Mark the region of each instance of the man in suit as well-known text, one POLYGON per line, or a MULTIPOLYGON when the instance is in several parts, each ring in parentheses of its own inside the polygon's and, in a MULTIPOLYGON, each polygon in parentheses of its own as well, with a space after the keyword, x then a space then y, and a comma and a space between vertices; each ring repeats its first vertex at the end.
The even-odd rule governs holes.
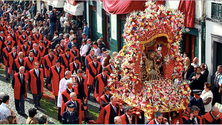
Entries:
POLYGON ((70 63, 68 68, 69 72, 70 70, 72 74, 77 74, 78 69, 81 69, 81 62, 79 62, 79 57, 75 57, 74 60, 74 62, 70 63))
POLYGON ((89 87, 88 94, 89 96, 90 94, 90 92, 94 90, 95 83, 94 85, 94 83, 96 76, 102 72, 102 68, 101 63, 97 61, 97 56, 94 55, 93 57, 93 61, 89 63, 88 68, 88 74, 87 72, 88 79, 87 83, 89 87))
POLYGON ((103 67, 102 73, 96 76, 96 86, 94 94, 94 96, 97 100, 98 102, 99 100, 99 99, 103 94, 104 87, 108 85, 108 81, 109 77, 107 73, 108 73, 108 69, 105 67, 104 69, 103 67))
POLYGON ((196 106, 192 106, 191 109, 190 117, 184 116, 182 116, 183 124, 203 124, 202 119, 200 116, 198 116, 200 109, 196 106))
POLYGON ((184 80, 189 80, 190 75, 194 72, 194 67, 191 65, 189 57, 186 57, 184 61, 184 72, 183 77, 184 75, 184 80))
POLYGON ((14 90, 15 106, 18 113, 19 114, 23 116, 28 116, 25 113, 24 105, 24 101, 25 95, 27 98, 27 76, 24 75, 25 69, 24 65, 23 67, 22 65, 19 69, 19 73, 14 74, 14 77, 12 81, 12 85, 14 90))
POLYGON ((43 79, 44 74, 42 69, 39 69, 39 64, 38 62, 34 62, 34 69, 30 70, 29 73, 29 83, 31 87, 31 92, 32 92, 34 101, 35 107, 38 107, 36 108, 40 107, 40 101, 42 97, 43 93, 44 80, 43 79))
POLYGON ((158 111, 156 113, 155 111, 154 117, 156 117, 147 124, 167 124, 167 119, 163 117, 162 113, 158 111))
POLYGON ((140 112, 136 112, 136 116, 133 116, 133 112, 134 112, 132 107, 130 106, 129 105, 126 109, 126 113, 124 113, 124 114, 120 116, 122 120, 122 124, 144 124, 144 120, 141 115, 140 112))
POLYGON ((50 72, 49 81, 51 81, 52 85, 52 92, 55 97, 55 105, 57 105, 58 96, 59 86, 59 82, 63 77, 64 79, 65 70, 64 66, 60 65, 60 60, 58 60, 60 59, 56 60, 56 64, 50 68, 50 72))

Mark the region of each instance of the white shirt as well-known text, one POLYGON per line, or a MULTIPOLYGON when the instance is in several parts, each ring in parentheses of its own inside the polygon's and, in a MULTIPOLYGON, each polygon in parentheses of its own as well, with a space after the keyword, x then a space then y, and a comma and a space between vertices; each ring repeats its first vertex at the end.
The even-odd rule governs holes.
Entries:
MULTIPOLYGON (((61 107, 62 101, 62 95, 61 97, 62 92, 66 89, 66 79, 64 78, 62 78, 59 83, 59 91, 58 96, 57 107, 61 107)), ((67 80, 72 80, 72 78, 71 78, 67 80)))
POLYGON ((212 98, 211 102, 208 104, 203 106, 205 107, 205 112, 209 112, 211 110, 212 106, 213 95, 212 91, 205 92, 207 91, 203 90, 201 96, 200 96, 204 102, 205 100, 206 102, 207 98, 212 98))
POLYGON ((60 67, 58 67, 56 66, 58 72, 60 72, 60 67))
POLYGON ((82 45, 80 49, 80 55, 85 57, 88 50, 88 45, 86 44, 84 45, 82 45))
POLYGON ((195 67, 200 65, 192 63, 191 63, 191 64, 195 69, 195 67))
POLYGON ((34 69, 37 76, 39 77, 39 70, 38 69, 34 69))
POLYGON ((64 26, 65 17, 62 17, 61 15, 60 20, 61 27, 65 27, 64 26))
POLYGON ((117 108, 115 106, 114 107, 110 101, 110 103, 115 112, 117 113, 117 108))
POLYGON ((99 56, 100 56, 100 52, 101 52, 99 47, 95 48, 93 48, 94 52, 95 52, 94 55, 99 56))
POLYGON ((5 118, 11 115, 11 112, 8 105, 4 103, 3 102, 0 106, 0 111, 1 115, 0 116, 0 120, 7 119, 5 118))

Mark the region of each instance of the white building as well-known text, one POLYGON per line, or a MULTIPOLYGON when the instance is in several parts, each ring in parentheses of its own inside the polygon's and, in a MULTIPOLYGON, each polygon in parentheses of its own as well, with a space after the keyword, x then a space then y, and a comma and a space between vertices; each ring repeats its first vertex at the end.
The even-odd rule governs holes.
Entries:
POLYGON ((208 65, 209 73, 209 80, 212 79, 218 65, 222 65, 222 60, 221 56, 222 52, 222 22, 221 24, 222 16, 222 0, 218 0, 216 1, 210 0, 212 1, 206 1, 206 46, 205 50, 206 54, 206 64, 208 65))

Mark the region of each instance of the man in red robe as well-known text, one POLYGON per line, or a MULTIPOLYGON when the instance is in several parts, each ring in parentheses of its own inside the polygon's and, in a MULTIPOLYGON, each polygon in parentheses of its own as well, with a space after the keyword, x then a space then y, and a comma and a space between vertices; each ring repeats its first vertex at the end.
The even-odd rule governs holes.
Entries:
POLYGON ((70 50, 68 47, 66 50, 66 53, 61 55, 61 58, 62 64, 65 68, 66 70, 68 68, 69 64, 73 61, 74 57, 70 54, 70 50))
POLYGON ((78 69, 77 74, 76 80, 78 92, 77 95, 78 99, 80 99, 84 101, 87 100, 88 96, 88 91, 87 78, 83 76, 84 71, 82 69, 78 69))
POLYGON ((44 75, 44 73, 42 69, 39 69, 39 64, 38 62, 34 62, 34 69, 30 70, 29 73, 29 83, 31 88, 31 92, 33 95, 34 104, 36 108, 40 107, 40 101, 42 97, 43 93, 44 79, 43 81, 44 75))
POLYGON ((79 57, 79 51, 74 43, 72 46, 72 49, 70 50, 72 55, 75 57, 79 57))
POLYGON ((16 41, 12 40, 11 36, 7 36, 7 38, 5 42, 4 43, 4 44, 6 47, 8 43, 11 43, 12 48, 15 44, 15 42, 16 41))
POLYGON ((9 63, 8 72, 9 76, 10 75, 11 81, 11 83, 14 76, 14 73, 16 69, 15 66, 15 62, 14 62, 17 57, 18 57, 17 50, 16 46, 15 45, 12 49, 12 52, 9 53, 8 58, 8 65, 9 63))
POLYGON ((33 51, 34 50, 30 50, 29 52, 29 56, 24 59, 26 66, 26 75, 28 75, 30 70, 34 68, 34 62, 38 61, 37 60, 35 56, 34 58, 33 51))
POLYGON ((28 36, 28 44, 30 47, 31 50, 33 48, 33 44, 36 42, 32 40, 32 36, 28 36))
POLYGON ((43 35, 39 34, 39 31, 37 29, 35 34, 33 34, 33 38, 35 42, 35 43, 39 44, 39 41, 42 40, 42 36, 43 35))
POLYGON ((191 113, 190 112, 190 117, 184 116, 182 116, 183 125, 184 124, 203 124, 202 119, 200 116, 198 116, 200 109, 196 106, 192 106, 190 111, 191 113))
POLYGON ((24 56, 23 52, 19 52, 18 54, 18 58, 15 59, 15 67, 17 74, 19 72, 19 68, 22 66, 26 67, 26 64, 24 58, 23 54, 24 56))
POLYGON ((50 72, 49 81, 51 81, 52 87, 52 92, 55 97, 55 105, 57 105, 58 96, 59 86, 59 81, 63 78, 64 78, 65 71, 64 66, 60 65, 60 60, 58 60, 60 59, 56 60, 56 64, 50 68, 50 72))
POLYGON ((15 29, 11 29, 10 33, 11 32, 12 33, 8 34, 9 37, 10 35, 12 39, 16 42, 15 45, 17 45, 18 41, 18 37, 14 30, 15 29))
POLYGON ((48 40, 46 35, 45 37, 44 35, 43 40, 44 46, 46 49, 45 55, 48 54, 49 49, 51 42, 51 41, 48 40))
POLYGON ((111 96, 112 96, 110 92, 112 90, 110 88, 106 86, 105 88, 104 86, 104 94, 101 96, 99 101, 100 105, 100 109, 102 109, 107 105, 109 104, 111 96))
POLYGON ((54 51, 53 49, 55 55, 58 57, 61 57, 59 56, 63 54, 63 50, 61 48, 59 44, 58 43, 55 47, 54 51))
POLYGON ((22 28, 23 27, 19 26, 17 31, 16 32, 17 36, 23 35, 22 34, 22 28))
POLYGON ((40 56, 39 59, 39 64, 41 65, 42 64, 43 66, 44 61, 44 57, 46 49, 44 46, 43 41, 42 43, 42 39, 41 41, 40 39, 38 49, 40 54, 38 55, 40 56))
POLYGON ((107 73, 108 73, 108 69, 105 67, 104 69, 103 67, 102 73, 96 76, 96 84, 97 82, 94 94, 94 96, 97 100, 98 102, 99 100, 99 99, 103 94, 104 87, 108 85, 108 81, 109 77, 107 73))
POLYGON ((113 96, 109 99, 111 100, 111 104, 110 102, 107 106, 105 106, 103 110, 101 110, 98 118, 97 121, 98 125, 99 123, 104 124, 114 124, 114 117, 119 116, 121 116, 123 114, 122 105, 123 104, 117 104, 118 102, 117 98, 113 96))
POLYGON ((74 62, 70 63, 68 68, 69 72, 70 70, 72 74, 77 74, 77 70, 80 69, 81 69, 81 62, 79 62, 79 57, 75 57, 74 60, 74 62))
POLYGON ((142 117, 140 112, 136 112, 136 113, 133 117, 133 112, 134 112, 133 108, 130 106, 128 106, 125 111, 127 112, 125 113, 124 114, 120 116, 122 120, 122 124, 144 124, 144 120, 143 117, 142 117))
POLYGON ((215 106, 211 108, 211 111, 207 112, 203 117, 204 124, 222 124, 222 115, 219 111, 218 107, 215 106))
POLYGON ((162 113, 158 111, 156 113, 155 111, 154 117, 156 117, 147 124, 167 124, 167 119, 163 117, 162 113))
POLYGON ((27 41, 28 40, 28 36, 26 34, 24 30, 22 30, 22 36, 21 34, 18 38, 18 43, 17 41, 18 45, 18 50, 21 46, 21 44, 22 46, 25 39, 27 41))
POLYGON ((24 55, 24 56, 28 56, 28 54, 30 50, 31 47, 28 45, 28 41, 24 40, 24 42, 23 40, 24 44, 20 46, 20 51, 22 51, 24 55))
POLYGON ((110 64, 106 66, 108 69, 108 73, 109 75, 113 73, 114 67, 114 61, 115 60, 111 59, 109 61, 110 64))
POLYGON ((26 67, 22 66, 19 69, 19 73, 14 74, 14 77, 12 81, 12 85, 14 90, 15 106, 18 113, 19 114, 23 116, 28 116, 25 114, 24 103, 24 98, 27 98, 27 76, 23 73, 25 72, 25 68, 26 67))
POLYGON ((27 36, 33 36, 33 34, 29 26, 28 26, 26 30, 27 31, 25 31, 27 36))
POLYGON ((61 111, 60 110, 61 114, 59 115, 63 116, 62 115, 65 110, 65 105, 67 102, 68 101, 71 99, 70 94, 70 93, 79 91, 74 87, 73 88, 73 84, 72 80, 67 80, 66 83, 66 87, 67 87, 62 93, 62 98, 61 111))
POLYGON ((88 73, 87 77, 88 75, 88 79, 87 83, 89 87, 88 94, 89 96, 90 94, 90 92, 94 90, 94 81, 97 75, 101 73, 102 71, 102 67, 99 61, 97 61, 97 56, 94 55, 93 58, 93 60, 90 64, 89 62, 88 69, 88 73))
POLYGON ((86 56, 85 60, 86 74, 87 76, 88 74, 88 68, 89 62, 90 64, 93 60, 94 52, 93 48, 91 51, 90 49, 90 54, 86 56))
POLYGON ((43 64, 44 68, 45 76, 47 80, 46 82, 46 86, 47 88, 49 83, 50 84, 49 76, 50 74, 50 68, 54 65, 55 65, 57 58, 56 54, 55 56, 52 49, 50 49, 49 52, 49 54, 44 56, 44 66, 43 64))
POLYGON ((5 71, 6 79, 7 81, 9 77, 8 72, 8 65, 9 67, 8 62, 8 56, 11 51, 12 51, 11 47, 11 43, 7 43, 7 45, 5 48, 4 47, 2 51, 3 51, 2 55, 3 53, 3 60, 5 68, 5 71))
POLYGON ((37 61, 41 60, 40 59, 40 51, 38 49, 38 44, 34 43, 33 46, 33 50, 32 48, 34 57, 36 57, 37 61))

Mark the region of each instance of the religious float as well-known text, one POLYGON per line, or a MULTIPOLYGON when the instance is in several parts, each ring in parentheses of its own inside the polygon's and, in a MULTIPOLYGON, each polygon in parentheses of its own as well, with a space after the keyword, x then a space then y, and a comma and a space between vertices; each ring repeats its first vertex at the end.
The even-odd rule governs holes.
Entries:
POLYGON ((184 19, 183 14, 176 10, 173 10, 161 5, 157 5, 153 3, 146 3, 146 8, 144 11, 134 12, 130 13, 126 20, 124 32, 123 36, 125 40, 126 44, 118 54, 118 55, 115 59, 115 72, 111 76, 109 83, 111 87, 113 95, 121 99, 126 103, 143 111, 148 119, 152 118, 153 113, 157 111, 165 113, 185 109, 189 102, 190 90, 188 83, 184 82, 181 84, 175 84, 171 79, 183 70, 183 59, 180 55, 179 50, 179 44, 184 28, 183 23, 184 19), (122 78, 117 77, 120 73, 122 78), (161 49, 157 48, 161 45, 161 49))

